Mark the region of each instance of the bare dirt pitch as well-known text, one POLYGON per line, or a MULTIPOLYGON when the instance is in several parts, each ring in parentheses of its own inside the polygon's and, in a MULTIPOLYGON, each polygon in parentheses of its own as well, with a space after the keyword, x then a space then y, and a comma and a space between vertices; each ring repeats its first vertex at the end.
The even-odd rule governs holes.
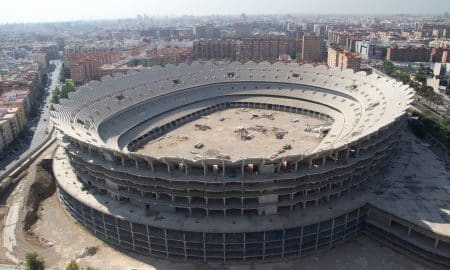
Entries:
POLYGON ((312 151, 319 144, 322 139, 318 131, 321 126, 327 126, 331 124, 324 120, 303 115, 285 112, 260 109, 241 108, 239 109, 229 109, 213 113, 179 127, 169 132, 163 136, 144 145, 137 153, 159 157, 169 156, 174 157, 181 157, 189 159, 204 158, 216 158, 224 156, 231 160, 238 160, 244 158, 274 158, 286 155, 302 154, 312 151))

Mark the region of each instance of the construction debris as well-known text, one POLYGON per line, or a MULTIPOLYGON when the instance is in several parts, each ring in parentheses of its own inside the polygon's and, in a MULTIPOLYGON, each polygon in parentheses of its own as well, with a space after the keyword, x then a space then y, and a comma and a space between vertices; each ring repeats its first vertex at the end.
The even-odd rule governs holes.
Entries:
POLYGON ((196 143, 198 144, 194 144, 196 145, 194 146, 196 149, 200 149, 204 147, 204 144, 200 142, 196 143))
POLYGON ((306 132, 311 132, 312 129, 309 124, 307 124, 305 129, 303 130, 306 132))
POLYGON ((178 135, 177 140, 181 142, 182 141, 190 140, 189 139, 189 137, 185 136, 179 136, 178 135))
POLYGON ((211 129, 211 127, 205 124, 195 124, 195 127, 200 130, 205 131, 211 129))
POLYGON ((237 133, 240 137, 241 140, 250 140, 254 138, 254 135, 250 134, 246 128, 242 127, 238 127, 235 131, 235 133, 237 133))
POLYGON ((257 114, 252 114, 250 117, 251 120, 255 119, 264 118, 271 120, 274 120, 275 119, 272 113, 265 113, 260 116, 257 114))
POLYGON ((228 155, 221 153, 220 152, 217 156, 217 158, 221 159, 225 159, 229 160, 231 157, 228 155))
POLYGON ((266 118, 270 120, 274 120, 275 118, 272 113, 265 113, 261 116, 264 118, 266 118))
POLYGON ((288 132, 284 130, 279 128, 273 127, 272 130, 274 133, 277 139, 283 139, 284 137, 288 132))
POLYGON ((86 247, 77 253, 75 257, 77 259, 83 258, 88 256, 92 256, 96 254, 99 248, 100 247, 94 246, 88 246, 90 247, 86 247))
POLYGON ((252 127, 248 128, 248 130, 255 131, 263 133, 266 133, 267 132, 267 128, 264 128, 266 127, 259 125, 254 126, 256 127, 252 127))
POLYGON ((287 144, 283 146, 283 149, 286 150, 291 150, 292 148, 293 147, 289 144, 287 144))

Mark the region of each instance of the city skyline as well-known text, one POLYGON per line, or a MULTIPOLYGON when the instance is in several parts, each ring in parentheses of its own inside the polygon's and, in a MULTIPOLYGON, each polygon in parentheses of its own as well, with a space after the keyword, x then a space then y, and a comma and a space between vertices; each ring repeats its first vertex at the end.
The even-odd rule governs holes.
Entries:
POLYGON ((129 0, 125 6, 122 1, 115 0, 109 1, 104 0, 94 1, 80 0, 76 2, 62 4, 55 0, 34 1, 26 0, 4 2, 0 14, 0 23, 56 22, 63 21, 109 19, 129 18, 144 14, 155 17, 190 15, 194 16, 217 15, 235 15, 243 13, 251 15, 274 14, 298 14, 323 15, 327 14, 344 15, 376 15, 411 14, 440 15, 450 10, 450 3, 446 0, 430 0, 425 2, 418 0, 403 0, 397 1, 381 0, 372 6, 367 6, 365 2, 353 0, 341 1, 318 0, 313 2, 304 1, 280 0, 275 6, 272 1, 265 0, 257 1, 247 1, 229 0, 226 5, 221 1, 196 0, 192 1, 173 0, 166 4, 162 5, 155 1, 129 0))

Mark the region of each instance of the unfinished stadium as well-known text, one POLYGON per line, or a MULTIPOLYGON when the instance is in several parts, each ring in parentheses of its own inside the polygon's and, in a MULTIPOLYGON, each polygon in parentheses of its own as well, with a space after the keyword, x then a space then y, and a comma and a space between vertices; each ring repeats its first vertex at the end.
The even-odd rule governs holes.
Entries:
POLYGON ((53 120, 59 132, 60 146, 54 155, 53 168, 61 201, 69 213, 88 230, 109 244, 140 254, 185 261, 236 263, 259 261, 278 261, 317 252, 343 243, 363 231, 445 265, 450 261, 450 230, 433 224, 424 225, 417 216, 399 215, 386 204, 389 198, 381 199, 365 183, 378 177, 389 164, 405 126, 405 113, 414 94, 408 87, 387 78, 312 65, 256 63, 207 63, 159 67, 137 73, 104 78, 82 87, 54 108, 53 120))

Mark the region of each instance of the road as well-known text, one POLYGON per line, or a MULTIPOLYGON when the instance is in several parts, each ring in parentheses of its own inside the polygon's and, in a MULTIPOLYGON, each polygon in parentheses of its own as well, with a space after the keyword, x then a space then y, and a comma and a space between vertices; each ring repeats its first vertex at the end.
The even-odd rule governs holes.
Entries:
MULTIPOLYGON (((412 104, 413 109, 418 110, 416 111, 422 112, 429 111, 431 115, 431 116, 434 120, 439 122, 444 117, 448 117, 447 109, 446 109, 448 106, 448 102, 446 98, 444 98, 444 105, 442 106, 438 106, 438 111, 436 111, 436 105, 431 105, 431 107, 425 102, 425 98, 424 98, 420 96, 416 93, 414 97, 414 101, 412 104)), ((370 68, 371 68, 374 73, 380 76, 389 77, 389 76, 382 72, 383 71, 378 70, 373 66, 366 66, 370 68)))
POLYGON ((49 122, 50 114, 50 107, 53 90, 61 85, 59 81, 60 76, 61 64, 61 60, 55 60, 51 62, 57 66, 51 75, 51 84, 46 92, 48 92, 48 94, 44 99, 42 103, 40 117, 35 129, 32 140, 30 144, 30 149, 33 149, 39 145, 45 137, 47 131, 48 132, 50 128, 50 120, 49 122))
POLYGON ((32 123, 36 122, 35 124, 31 124, 31 126, 34 130, 30 143, 25 145, 21 148, 16 151, 13 155, 6 160, 0 163, 0 180, 7 176, 3 174, 7 171, 7 170, 15 166, 17 162, 21 162, 22 158, 27 156, 27 154, 35 150, 41 144, 44 139, 46 135, 51 128, 51 125, 49 120, 50 116, 50 105, 51 97, 53 92, 56 87, 60 87, 59 77, 62 63, 60 60, 54 60, 50 62, 56 65, 55 69, 48 78, 51 78, 51 85, 45 88, 45 94, 40 107, 38 117, 31 121, 32 123))

